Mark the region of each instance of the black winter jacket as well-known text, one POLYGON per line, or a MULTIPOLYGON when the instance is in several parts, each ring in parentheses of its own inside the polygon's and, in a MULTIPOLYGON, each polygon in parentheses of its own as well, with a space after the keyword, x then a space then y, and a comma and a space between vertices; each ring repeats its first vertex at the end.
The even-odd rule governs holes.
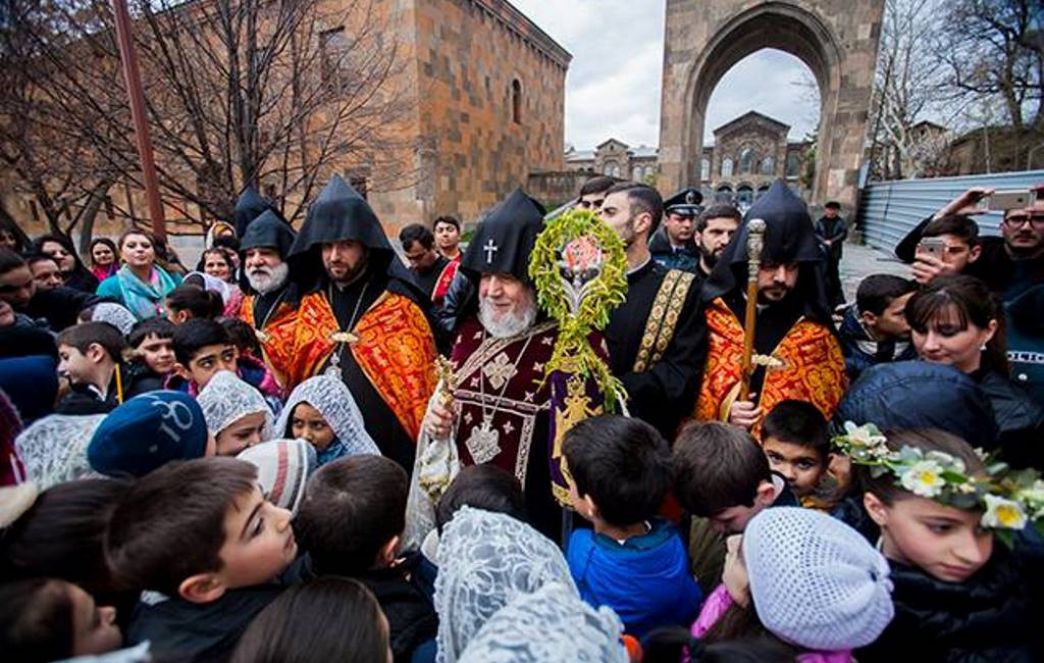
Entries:
POLYGON ((987 564, 969 579, 961 583, 942 582, 913 567, 890 561, 896 616, 875 643, 854 653, 855 658, 862 663, 909 661, 921 663, 940 661, 1007 663, 1039 661, 1044 653, 1044 613, 1042 607, 1044 592, 1039 545, 1031 550, 1019 545, 1012 552, 998 540, 994 544, 994 552, 987 564))

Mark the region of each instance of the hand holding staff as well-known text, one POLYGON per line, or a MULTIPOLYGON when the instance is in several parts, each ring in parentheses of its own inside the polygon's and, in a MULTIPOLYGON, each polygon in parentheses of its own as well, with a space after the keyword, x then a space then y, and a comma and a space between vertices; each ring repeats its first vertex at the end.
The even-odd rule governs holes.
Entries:
POLYGON ((747 224, 747 263, 748 267, 747 292, 744 326, 744 344, 741 368, 741 380, 738 400, 743 401, 748 400, 750 381, 752 370, 752 359, 755 334, 758 290, 758 274, 760 267, 762 250, 764 245, 765 221, 761 219, 751 219, 747 224))

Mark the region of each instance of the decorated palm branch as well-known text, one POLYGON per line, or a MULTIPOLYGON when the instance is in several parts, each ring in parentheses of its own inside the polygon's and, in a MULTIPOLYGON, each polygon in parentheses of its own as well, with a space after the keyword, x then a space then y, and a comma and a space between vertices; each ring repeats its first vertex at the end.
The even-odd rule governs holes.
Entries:
POLYGON ((562 438, 572 426, 588 417, 625 409, 626 396, 623 385, 610 371, 603 339, 598 334, 607 326, 611 311, 625 300, 627 288, 627 262, 623 243, 614 231, 591 211, 574 209, 547 221, 544 229, 537 238, 531 257, 529 274, 535 284, 539 306, 558 324, 558 334, 551 358, 545 366, 545 380, 551 380, 551 404, 550 458, 553 493, 562 504, 568 504, 568 472, 562 454, 562 438))

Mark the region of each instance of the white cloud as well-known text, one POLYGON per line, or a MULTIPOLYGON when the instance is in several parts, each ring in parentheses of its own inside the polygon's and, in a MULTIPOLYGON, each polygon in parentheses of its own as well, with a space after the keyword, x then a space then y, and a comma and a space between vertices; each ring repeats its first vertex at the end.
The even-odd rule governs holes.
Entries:
MULTIPOLYGON (((566 84, 566 142, 587 150, 613 136, 631 145, 658 145, 661 95, 665 1, 661 0, 572 0, 568 2, 549 2, 545 0, 511 0, 513 4, 573 55, 566 84)), ((708 107, 706 135, 709 140, 712 129, 750 110, 756 110, 791 125, 791 138, 802 138, 818 121, 818 101, 809 100, 807 91, 794 83, 809 75, 800 60, 783 52, 764 50, 745 58, 726 74, 713 93, 708 107), (767 76, 771 76, 772 85, 764 85, 767 76)))

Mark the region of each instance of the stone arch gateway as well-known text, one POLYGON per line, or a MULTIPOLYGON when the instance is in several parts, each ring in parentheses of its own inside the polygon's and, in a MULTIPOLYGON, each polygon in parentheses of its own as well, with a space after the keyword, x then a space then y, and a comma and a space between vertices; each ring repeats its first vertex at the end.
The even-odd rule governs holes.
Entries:
POLYGON ((819 84, 821 101, 815 176, 812 188, 812 202, 820 203, 837 198, 851 215, 855 204, 885 0, 667 0, 660 138, 661 188, 672 191, 696 183, 689 181, 702 156, 705 115, 710 95, 722 76, 742 58, 766 47, 792 53, 808 66, 819 84))

